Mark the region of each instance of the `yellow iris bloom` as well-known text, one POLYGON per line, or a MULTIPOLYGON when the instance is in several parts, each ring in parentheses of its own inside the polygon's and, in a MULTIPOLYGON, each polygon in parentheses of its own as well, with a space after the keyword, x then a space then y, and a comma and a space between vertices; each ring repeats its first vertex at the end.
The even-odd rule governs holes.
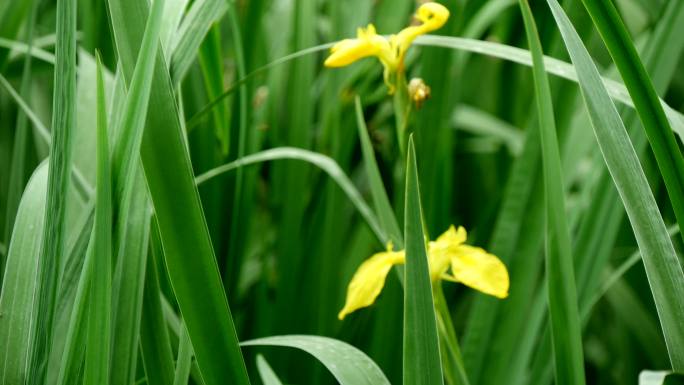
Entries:
POLYGON ((420 35, 425 34, 440 28, 445 24, 449 16, 449 10, 439 3, 429 2, 420 6, 414 16, 422 24, 407 27, 395 35, 391 35, 389 39, 377 34, 374 25, 370 24, 365 28, 358 28, 356 39, 345 39, 335 44, 331 49, 331 54, 325 61, 324 65, 328 67, 341 67, 346 66, 362 58, 376 56, 384 66, 384 80, 392 93, 394 88, 390 81, 390 76, 398 71, 403 70, 403 61, 406 52, 415 38, 420 35))
MULTIPOLYGON (((428 243, 428 254, 430 275, 433 283, 441 279, 455 282, 459 282, 484 293, 500 298, 508 297, 509 277, 505 265, 494 255, 487 253, 484 249, 464 244, 468 235, 462 226, 457 229, 452 225, 449 229, 434 241, 428 243)), ((405 251, 394 251, 391 242, 385 252, 376 253, 360 265, 349 284, 345 306, 337 316, 341 320, 350 313, 373 304, 383 288, 386 278, 393 265, 405 263, 405 251)))

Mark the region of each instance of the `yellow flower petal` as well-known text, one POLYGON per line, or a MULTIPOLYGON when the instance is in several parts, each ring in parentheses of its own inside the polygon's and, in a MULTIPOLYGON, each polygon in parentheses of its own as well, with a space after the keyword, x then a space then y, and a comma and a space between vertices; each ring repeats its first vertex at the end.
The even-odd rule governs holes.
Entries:
POLYGON ((372 305, 384 286, 387 275, 393 265, 404 263, 405 259, 405 254, 402 250, 398 252, 392 251, 391 244, 388 247, 388 251, 375 254, 370 258, 363 262, 357 270, 350 283, 347 292, 346 304, 337 316, 341 320, 348 314, 358 309, 372 305))
POLYGON ((460 225, 457 230, 452 224, 447 231, 446 231, 436 239, 434 243, 438 244, 442 247, 454 247, 458 246, 462 244, 466 241, 467 237, 467 233, 465 229, 460 225))
POLYGON ((415 38, 420 35, 425 34, 440 28, 445 24, 449 16, 449 12, 447 8, 438 3, 433 2, 429 2, 420 6, 417 11, 415 17, 423 24, 416 26, 411 26, 404 29, 392 39, 396 46, 399 61, 403 60, 403 56, 415 38))
POLYGON ((362 58, 370 56, 378 56, 381 61, 386 60, 389 50, 389 42, 383 37, 377 34, 374 26, 370 23, 366 29, 360 28, 357 31, 357 39, 345 39, 335 44, 331 49, 331 54, 323 64, 327 67, 340 67, 348 65, 362 58))
POLYGON ((506 267, 495 255, 491 254, 480 248, 466 245, 460 245, 456 253, 452 255, 451 262, 451 271, 454 279, 470 287, 490 295, 500 298, 504 298, 508 296, 509 282, 509 276, 506 267))
MULTIPOLYGON (((429 263, 429 269, 431 280, 435 282, 442 278, 444 274, 450 266, 450 255, 447 249, 443 249, 439 248, 436 249, 430 248, 428 253, 429 263)), ((430 245, 434 244, 434 242, 431 242, 430 245)))
POLYGON ((458 231, 453 225, 435 240, 429 243, 428 251, 429 259, 429 265, 430 275, 433 282, 441 278, 448 269, 450 265, 452 256, 453 256, 459 246, 465 242, 467 235, 465 229, 459 226, 458 231))

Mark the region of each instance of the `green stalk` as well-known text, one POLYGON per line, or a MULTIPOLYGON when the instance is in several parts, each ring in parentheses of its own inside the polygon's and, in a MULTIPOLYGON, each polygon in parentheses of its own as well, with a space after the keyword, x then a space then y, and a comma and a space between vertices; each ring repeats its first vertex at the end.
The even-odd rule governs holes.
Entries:
POLYGON ((470 385, 465 369, 462 356, 453 324, 441 283, 433 283, 433 295, 440 338, 440 344, 444 374, 448 384, 453 385, 470 385))
POLYGON ((408 122, 410 114, 411 108, 407 87, 407 84, 404 71, 396 74, 396 83, 393 95, 393 103, 395 118, 397 140, 402 158, 402 165, 405 160, 407 155, 408 122))

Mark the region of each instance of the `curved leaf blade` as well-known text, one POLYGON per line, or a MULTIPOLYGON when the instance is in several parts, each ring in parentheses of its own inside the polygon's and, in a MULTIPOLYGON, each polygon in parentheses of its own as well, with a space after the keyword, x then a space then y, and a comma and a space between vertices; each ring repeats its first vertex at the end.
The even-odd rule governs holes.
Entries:
POLYGON ((279 346, 300 349, 310 354, 320 361, 333 375, 341 385, 389 385, 390 383, 377 365, 360 350, 344 342, 326 337, 306 335, 286 335, 261 338, 242 342, 241 346, 279 346))

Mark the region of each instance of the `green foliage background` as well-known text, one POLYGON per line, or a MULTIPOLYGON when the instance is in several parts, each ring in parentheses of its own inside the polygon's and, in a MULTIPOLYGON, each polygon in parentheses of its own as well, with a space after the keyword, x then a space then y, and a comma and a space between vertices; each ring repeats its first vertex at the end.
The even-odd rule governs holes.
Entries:
POLYGON ((408 79, 420 76, 431 89, 431 97, 407 122, 412 135, 406 161, 397 144, 394 110, 377 60, 366 59, 339 70, 322 67, 330 43, 355 36, 357 27, 373 22, 380 34, 392 34, 409 24, 417 3, 409 0, 154 0, 7 0, 0 7, 0 384, 326 384, 439 383, 456 384, 657 384, 681 381, 673 372, 684 372, 684 290, 679 225, 684 218, 684 163, 680 149, 684 126, 684 1, 673 0, 544 0, 469 0, 441 1, 452 12, 448 23, 433 35, 419 38, 405 60, 408 79), (506 263, 511 279, 510 297, 501 301, 453 283, 439 283, 429 291, 422 238, 433 239, 453 224, 468 228, 468 243, 486 248, 506 263), (401 247, 405 239, 411 265, 391 273, 377 304, 337 320, 349 280, 360 263, 390 241, 401 247))

